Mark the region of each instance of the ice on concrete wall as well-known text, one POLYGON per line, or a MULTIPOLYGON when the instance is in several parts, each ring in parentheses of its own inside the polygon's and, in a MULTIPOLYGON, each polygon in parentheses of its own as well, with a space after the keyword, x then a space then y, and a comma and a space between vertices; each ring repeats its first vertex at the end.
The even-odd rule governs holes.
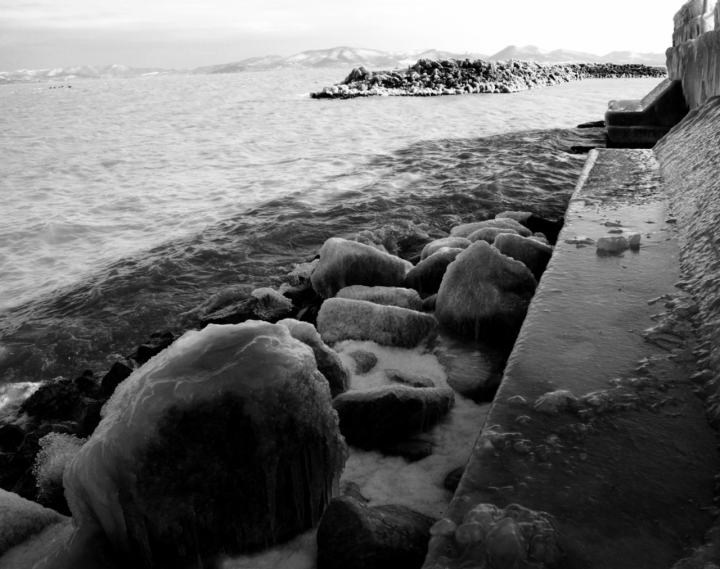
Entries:
POLYGON ((236 325, 211 325, 200 331, 189 332, 123 382, 109 401, 105 418, 77 456, 69 463, 64 476, 65 492, 79 532, 85 527, 100 528, 115 547, 135 567, 182 566, 189 557, 210 559, 220 551, 228 553, 266 546, 292 537, 316 524, 335 491, 347 453, 332 406, 329 385, 318 371, 312 349, 292 337, 285 326, 252 321, 236 325))
POLYGON ((715 14, 716 0, 690 0, 675 14, 674 19, 673 46, 677 46, 684 42, 692 40, 707 32, 714 30, 716 25, 716 18, 715 14))
POLYGON ((720 29, 705 34, 696 39, 681 44, 667 50, 668 78, 681 80, 686 100, 691 110, 699 108, 706 101, 710 98, 720 95, 720 29))

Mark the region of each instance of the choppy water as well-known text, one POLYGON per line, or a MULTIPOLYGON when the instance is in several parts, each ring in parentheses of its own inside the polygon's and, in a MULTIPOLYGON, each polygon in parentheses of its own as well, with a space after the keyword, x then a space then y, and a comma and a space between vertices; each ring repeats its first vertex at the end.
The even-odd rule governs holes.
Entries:
POLYGON ((345 76, 348 70, 299 70, 213 76, 153 77, 128 80, 77 81, 71 88, 51 89, 49 84, 4 86, 0 91, 3 120, 0 143, 0 381, 34 380, 89 368, 100 371, 152 331, 180 328, 176 316, 224 287, 241 282, 271 286, 279 274, 314 253, 326 238, 407 220, 446 230, 456 222, 488 217, 506 209, 521 209, 552 217, 562 214, 585 158, 568 152, 572 145, 597 145, 599 132, 572 129, 577 123, 601 119, 610 98, 640 98, 658 84, 656 79, 592 80, 510 95, 476 95, 429 98, 381 98, 314 102, 306 94, 345 76))

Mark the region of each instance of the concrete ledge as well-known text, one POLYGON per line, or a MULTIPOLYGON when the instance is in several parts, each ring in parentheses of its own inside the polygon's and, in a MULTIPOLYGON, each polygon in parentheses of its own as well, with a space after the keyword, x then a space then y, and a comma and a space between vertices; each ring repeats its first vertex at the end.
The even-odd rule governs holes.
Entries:
POLYGON ((670 129, 681 121, 689 110, 685 102, 681 82, 666 79, 641 100, 631 100, 611 101, 605 116, 609 147, 637 147, 650 148, 666 134, 670 129))
MULTIPOLYGON (((679 291, 673 287, 679 278, 678 251, 672 224, 666 223, 668 205, 660 190, 660 173, 652 150, 598 150, 592 151, 571 201, 556 251, 541 281, 486 422, 445 518, 460 526, 466 513, 478 504, 487 503, 502 508, 514 503, 553 516, 566 554, 559 567, 590 569, 631 569, 669 567, 701 542, 711 517, 702 507, 712 504, 714 476, 718 468, 715 437, 704 416, 702 404, 689 386, 690 364, 667 359, 669 352, 643 340, 642 331, 656 324, 651 316, 662 311, 662 305, 649 305, 648 300, 679 291), (643 233, 641 249, 603 255, 592 245, 583 245, 588 237, 596 241, 618 230, 643 233), (536 406, 541 396, 559 390, 568 390, 577 402, 555 408, 536 406)), ((424 567, 457 567, 466 551, 451 532, 438 530, 432 538, 424 567)))

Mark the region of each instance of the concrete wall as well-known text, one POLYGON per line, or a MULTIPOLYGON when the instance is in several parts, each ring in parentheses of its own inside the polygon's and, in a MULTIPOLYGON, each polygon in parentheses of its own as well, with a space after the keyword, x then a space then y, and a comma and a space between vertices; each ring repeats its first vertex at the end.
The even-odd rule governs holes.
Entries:
POLYGON ((715 9, 716 7, 716 0, 690 0, 675 14, 674 19, 673 47, 687 41, 694 39, 705 33, 715 29, 716 21, 715 9))
POLYGON ((687 102, 691 110, 699 107, 709 98, 720 95, 720 29, 703 34, 697 38, 668 49, 666 53, 669 79, 682 79, 683 88, 687 102))

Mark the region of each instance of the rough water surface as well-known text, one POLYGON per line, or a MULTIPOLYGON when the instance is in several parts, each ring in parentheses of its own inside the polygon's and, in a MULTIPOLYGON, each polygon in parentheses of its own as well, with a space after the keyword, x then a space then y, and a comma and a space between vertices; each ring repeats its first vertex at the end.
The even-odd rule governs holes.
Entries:
POLYGON ((270 287, 295 264, 313 255, 326 239, 407 220, 446 231, 454 224, 486 218, 506 209, 528 210, 549 217, 561 216, 586 157, 572 152, 572 147, 602 145, 602 131, 573 129, 578 123, 602 118, 608 99, 641 97, 656 85, 656 79, 593 80, 516 94, 408 99, 380 98, 339 102, 310 100, 308 93, 338 76, 338 70, 300 70, 219 76, 152 77, 130 80, 77 81, 71 88, 49 89, 48 84, 8 86, 0 90, 5 119, 0 135, 0 194, 3 200, 0 239, 0 382, 35 381, 90 368, 101 373, 153 331, 183 329, 178 316, 222 289, 240 283, 270 287))

